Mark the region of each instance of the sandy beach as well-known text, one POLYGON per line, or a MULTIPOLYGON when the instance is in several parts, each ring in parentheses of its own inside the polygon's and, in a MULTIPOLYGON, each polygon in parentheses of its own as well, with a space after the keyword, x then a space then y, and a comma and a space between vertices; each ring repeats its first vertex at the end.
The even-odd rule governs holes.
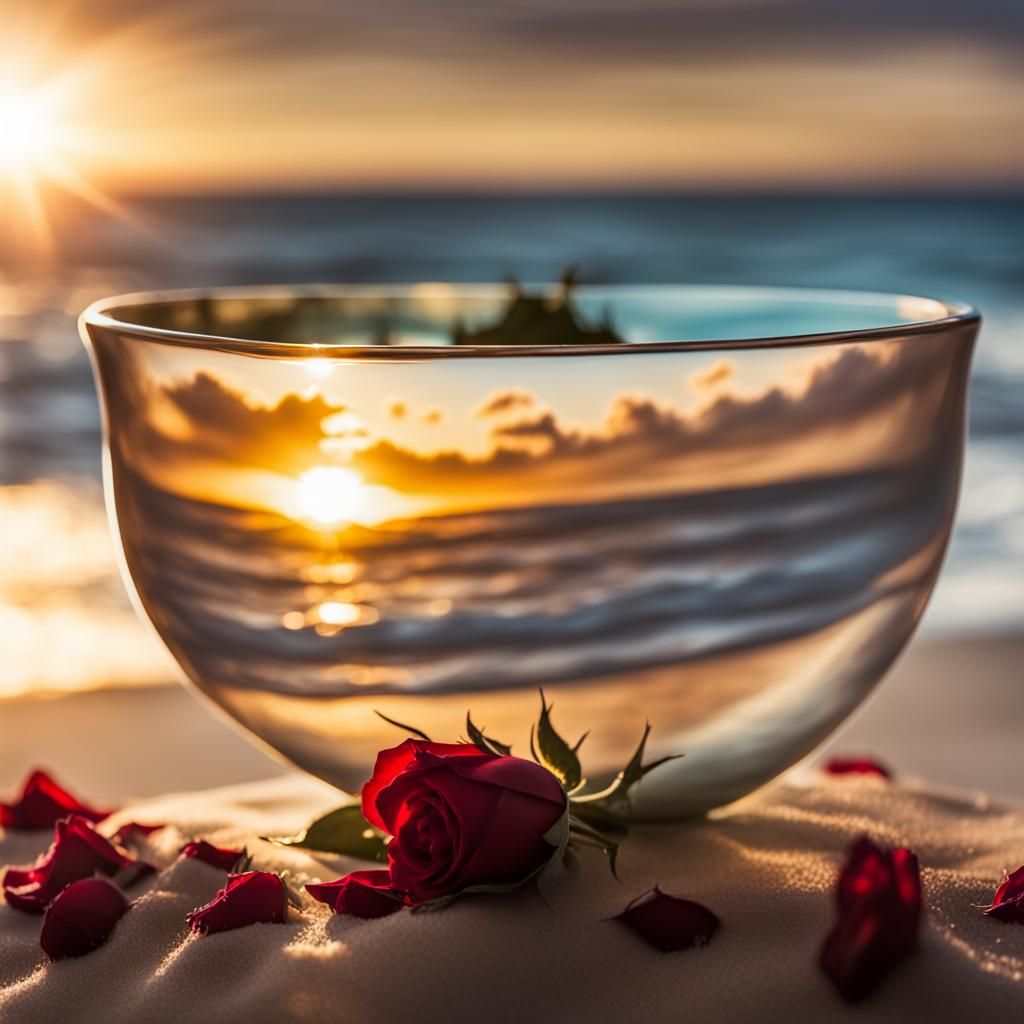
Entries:
MULTIPOLYGON (((262 752, 222 718, 205 707, 181 685, 96 691, 62 697, 10 699, 0 702, 0 791, 9 791, 32 765, 45 766, 93 800, 118 802, 175 791, 208 788, 284 775, 291 769, 262 752)), ((886 761, 902 778, 919 777, 934 785, 980 790, 999 800, 1024 801, 1024 784, 1020 772, 1020 723, 1024 718, 1024 687, 1020 687, 1020 665, 1024 659, 1024 636, 1007 635, 988 638, 948 639, 923 637, 914 642, 871 698, 810 762, 835 751, 867 753, 886 761)))

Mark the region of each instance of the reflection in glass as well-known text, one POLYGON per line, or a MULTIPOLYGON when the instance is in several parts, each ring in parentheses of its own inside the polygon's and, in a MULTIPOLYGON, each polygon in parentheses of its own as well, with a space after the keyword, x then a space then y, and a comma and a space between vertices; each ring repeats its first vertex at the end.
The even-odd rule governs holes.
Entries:
POLYGON ((144 611, 194 684, 254 734, 296 764, 350 790, 362 784, 377 749, 399 738, 375 710, 444 738, 461 734, 467 707, 488 731, 524 750, 543 685, 567 735, 590 727, 587 762, 598 776, 622 764, 648 718, 654 725, 650 756, 685 750, 686 757, 653 773, 638 790, 637 813, 658 818, 705 810, 745 794, 806 754, 859 703, 907 642, 934 584, 954 515, 962 454, 965 382, 977 320, 970 311, 895 297, 729 289, 580 289, 579 322, 617 333, 613 342, 565 349, 477 348, 454 343, 503 320, 502 290, 424 286, 419 289, 225 296, 115 303, 84 318, 106 410, 108 488, 132 585, 144 611), (790 344, 732 341, 788 333, 816 335, 790 344))

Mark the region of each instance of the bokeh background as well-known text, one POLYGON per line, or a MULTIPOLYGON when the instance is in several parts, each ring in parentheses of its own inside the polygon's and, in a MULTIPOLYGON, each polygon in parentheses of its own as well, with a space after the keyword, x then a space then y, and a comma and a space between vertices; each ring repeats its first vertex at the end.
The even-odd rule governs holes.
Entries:
POLYGON ((117 575, 99 484, 99 420, 88 364, 74 327, 80 309, 102 295, 150 287, 303 281, 552 280, 571 262, 592 282, 728 282, 848 287, 918 293, 973 302, 986 317, 973 375, 970 438, 961 514, 948 564, 891 706, 862 720, 866 739, 945 779, 1020 794, 1010 767, 1014 726, 1024 709, 1015 684, 1024 611, 1024 10, 1018 0, 860 0, 517 0, 373 0, 181 0, 173 6, 140 0, 0 0, 0 743, 0 784, 12 783, 29 758, 66 765, 112 792, 125 786, 122 767, 97 765, 84 741, 124 744, 166 761, 187 744, 193 768, 136 777, 137 788, 222 781, 276 770, 164 684, 175 678, 168 657, 130 610, 117 575), (962 723, 957 757, 905 744, 928 729, 928 714, 962 723), (115 716, 109 688, 124 690, 115 716), (964 692, 979 714, 965 720, 964 692))

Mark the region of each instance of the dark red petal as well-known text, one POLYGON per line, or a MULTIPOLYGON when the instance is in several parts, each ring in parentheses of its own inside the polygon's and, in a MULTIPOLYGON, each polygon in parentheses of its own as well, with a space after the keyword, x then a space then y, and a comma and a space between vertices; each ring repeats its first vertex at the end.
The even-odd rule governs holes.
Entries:
POLYGON ((210 902, 188 914, 186 920, 192 931, 203 934, 211 934, 235 929, 258 923, 283 923, 287 920, 288 900, 284 884, 278 875, 270 872, 254 871, 241 874, 229 874, 227 883, 210 902))
POLYGON ((3 879, 3 889, 7 905, 24 912, 40 914, 53 899, 69 884, 96 874, 111 876, 138 864, 123 850, 98 833, 90 821, 79 815, 57 822, 54 841, 49 849, 30 866, 8 868, 3 879))
POLYGON ((1005 875, 994 896, 992 904, 984 909, 987 915, 1004 922, 1024 924, 1024 865, 1009 875, 1005 875))
POLYGON ((129 901, 118 888, 104 879, 92 878, 72 883, 61 891, 47 908, 40 934, 40 945, 51 960, 84 955, 103 944, 107 939, 120 919, 129 908, 129 901))
POLYGON ((137 822, 129 822, 120 826, 112 837, 115 842, 126 843, 138 838, 144 838, 164 828, 164 824, 145 824, 137 822))
POLYGON ((886 779, 892 779, 892 773, 886 766, 876 760, 865 757, 836 757, 829 760, 824 767, 825 774, 837 776, 846 775, 864 775, 875 776, 886 779))
POLYGON ((451 765, 451 770, 464 777, 555 804, 560 808, 565 807, 566 797, 564 789, 556 777, 548 770, 535 762, 516 757, 494 757, 484 762, 456 762, 451 765))
POLYGON ((331 907, 335 913, 366 919, 377 919, 397 912, 403 905, 403 894, 392 887, 390 873, 385 870, 365 870, 353 872, 332 882, 305 885, 306 889, 314 899, 331 907))
POLYGON ((98 822, 109 816, 113 811, 93 808, 83 803, 59 785, 47 773, 37 770, 31 773, 23 785, 22 792, 16 801, 10 804, 0 803, 0 826, 14 830, 35 830, 53 827, 58 820, 73 814, 81 816, 93 822, 98 822))
POLYGON ((372 777, 364 784, 361 795, 363 816, 371 824, 382 830, 386 830, 375 805, 378 793, 410 766, 418 753, 425 753, 439 759, 470 757, 486 757, 485 753, 470 744, 448 744, 428 742, 409 738, 395 747, 382 750, 378 753, 372 777))
POLYGON ((242 851, 226 848, 219 848, 204 840, 196 840, 186 844, 180 851, 181 856, 198 860, 215 868, 228 872, 236 865, 243 855, 242 851))
POLYGON ((714 913, 702 904, 683 898, 667 895, 656 886, 634 900, 618 915, 611 919, 623 923, 652 946, 664 952, 678 951, 706 945, 720 928, 720 921, 714 913))
POLYGON ((838 921, 826 938, 819 956, 819 964, 845 1000, 852 1002, 862 999, 899 963, 916 950, 922 909, 922 891, 917 856, 906 848, 887 850, 864 838, 852 845, 837 883, 838 921))

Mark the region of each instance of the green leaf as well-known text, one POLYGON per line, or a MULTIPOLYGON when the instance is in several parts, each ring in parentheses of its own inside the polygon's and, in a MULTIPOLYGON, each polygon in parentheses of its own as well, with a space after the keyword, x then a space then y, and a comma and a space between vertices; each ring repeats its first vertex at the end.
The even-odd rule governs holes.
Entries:
POLYGON ((294 836, 268 839, 277 845, 294 846, 318 852, 337 854, 370 861, 387 862, 385 835, 364 820, 359 804, 351 804, 331 812, 315 821, 304 831, 294 836))
POLYGON ((470 743, 487 752, 500 756, 509 756, 511 752, 511 746, 486 736, 483 730, 479 728, 473 723, 469 712, 467 712, 466 725, 470 743))
POLYGON ((606 854, 612 875, 617 879, 617 869, 616 864, 618 852, 618 843, 580 819, 570 815, 569 824, 570 841, 574 841, 601 849, 606 854))
MULTIPOLYGON (((548 705, 542 689, 540 690, 541 712, 536 728, 536 740, 537 750, 533 750, 535 758, 559 778, 567 791, 575 790, 582 782, 582 769, 576 752, 554 729, 550 716, 553 705, 548 705)), ((531 749, 533 749, 533 732, 531 732, 531 749)))
POLYGON ((373 712, 384 721, 427 742, 431 742, 430 737, 422 731, 414 727, 402 723, 385 715, 377 709, 373 712))

